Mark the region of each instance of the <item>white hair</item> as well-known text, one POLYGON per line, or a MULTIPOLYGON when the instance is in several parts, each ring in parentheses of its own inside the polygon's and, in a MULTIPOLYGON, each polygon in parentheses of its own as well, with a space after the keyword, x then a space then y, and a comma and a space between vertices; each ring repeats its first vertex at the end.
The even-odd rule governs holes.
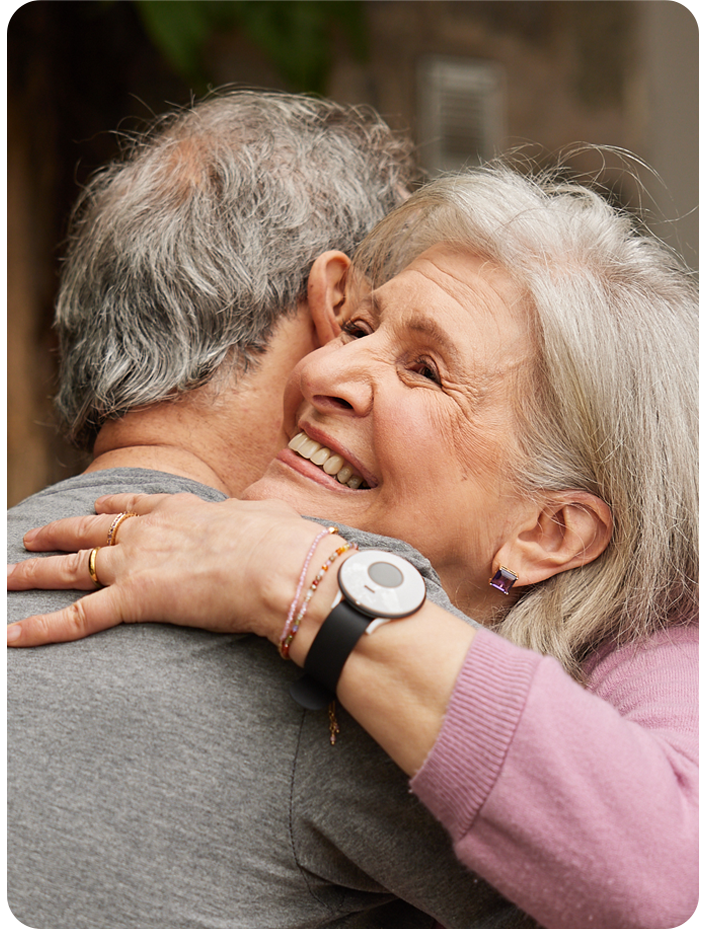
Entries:
POLYGON ((158 118, 148 132, 134 139, 123 156, 97 173, 84 190, 74 210, 56 309, 61 355, 60 388, 56 403, 72 440, 89 448, 103 422, 135 407, 155 403, 202 385, 225 363, 237 370, 253 363, 266 346, 277 320, 295 310, 298 298, 304 295, 310 266, 319 254, 334 247, 350 254, 376 222, 404 199, 415 173, 408 141, 397 137, 374 111, 298 95, 237 90, 208 96, 204 101, 158 118))
POLYGON ((623 641, 644 636, 659 626, 692 619, 697 609, 697 509, 698 505, 697 354, 698 303, 695 281, 680 259, 623 210, 616 208, 595 190, 548 173, 524 176, 506 165, 494 164, 428 184, 382 222, 360 248, 355 262, 379 285, 432 245, 443 241, 500 264, 522 290, 533 325, 537 356, 524 377, 516 412, 521 453, 513 473, 527 495, 570 489, 588 490, 609 504, 615 527, 607 551, 589 565, 559 574, 531 588, 500 618, 496 630, 519 644, 556 656, 576 678, 588 653, 607 637, 623 641))

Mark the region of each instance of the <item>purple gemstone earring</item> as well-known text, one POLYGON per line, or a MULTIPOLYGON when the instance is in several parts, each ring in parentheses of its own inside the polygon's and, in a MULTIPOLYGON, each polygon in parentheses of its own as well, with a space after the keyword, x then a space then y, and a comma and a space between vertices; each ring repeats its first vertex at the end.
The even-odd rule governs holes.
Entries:
POLYGON ((493 577, 489 579, 489 585, 507 595, 512 587, 518 579, 518 575, 501 565, 493 577))

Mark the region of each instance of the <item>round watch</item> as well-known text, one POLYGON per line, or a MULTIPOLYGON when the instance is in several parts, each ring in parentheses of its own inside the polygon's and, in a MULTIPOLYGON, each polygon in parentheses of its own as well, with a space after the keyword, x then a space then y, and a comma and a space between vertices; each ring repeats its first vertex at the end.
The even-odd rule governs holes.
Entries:
POLYGON ((357 552, 341 564, 338 573, 339 592, 333 602, 331 611, 322 625, 310 648, 304 665, 305 675, 291 685, 290 692, 295 700, 307 709, 316 710, 326 706, 334 699, 337 683, 345 663, 363 633, 370 633, 389 620, 406 617, 416 612, 422 605, 426 597, 425 582, 418 570, 406 560, 394 554, 380 550, 371 549, 357 552))

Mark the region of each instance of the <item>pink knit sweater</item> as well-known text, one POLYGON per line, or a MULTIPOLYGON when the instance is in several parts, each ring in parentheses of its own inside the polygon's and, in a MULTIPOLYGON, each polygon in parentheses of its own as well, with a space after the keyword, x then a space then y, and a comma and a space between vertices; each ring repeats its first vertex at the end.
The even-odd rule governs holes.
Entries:
POLYGON ((458 857, 544 926, 552 928, 672 928, 686 921, 696 908, 698 888, 697 741, 698 687, 698 631, 696 625, 659 632, 644 644, 605 652, 590 663, 586 690, 570 679, 555 660, 521 649, 484 630, 477 634, 455 687, 441 733, 427 760, 412 782, 413 790, 451 832, 458 857))

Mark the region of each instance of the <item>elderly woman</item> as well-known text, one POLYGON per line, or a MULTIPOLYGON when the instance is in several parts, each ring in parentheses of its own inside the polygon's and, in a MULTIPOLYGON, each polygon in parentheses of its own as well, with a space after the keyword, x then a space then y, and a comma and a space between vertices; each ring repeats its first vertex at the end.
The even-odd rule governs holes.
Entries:
POLYGON ((28 561, 11 573, 11 588, 108 586, 57 615, 28 619, 8 629, 14 646, 73 639, 124 621, 157 620, 265 635, 309 674, 293 692, 302 703, 319 706, 331 690, 410 776, 412 788, 452 833, 458 858, 546 927, 667 927, 681 924, 695 910, 697 893, 696 738, 696 295, 688 275, 669 252, 593 191, 576 185, 490 168, 429 184, 377 227, 354 260, 373 287, 358 301, 343 261, 331 264, 326 298, 339 317, 341 336, 303 361, 293 373, 285 399, 285 425, 292 440, 241 502, 206 503, 188 498, 116 497, 99 501, 97 517, 56 523, 25 539, 30 550, 95 548, 79 555, 28 561), (469 625, 416 592, 414 571, 384 553, 339 553, 340 577, 327 569, 341 547, 340 538, 296 514, 316 515, 346 526, 405 540, 430 559, 453 603, 482 626, 469 625), (118 525, 118 545, 104 545, 118 525))

